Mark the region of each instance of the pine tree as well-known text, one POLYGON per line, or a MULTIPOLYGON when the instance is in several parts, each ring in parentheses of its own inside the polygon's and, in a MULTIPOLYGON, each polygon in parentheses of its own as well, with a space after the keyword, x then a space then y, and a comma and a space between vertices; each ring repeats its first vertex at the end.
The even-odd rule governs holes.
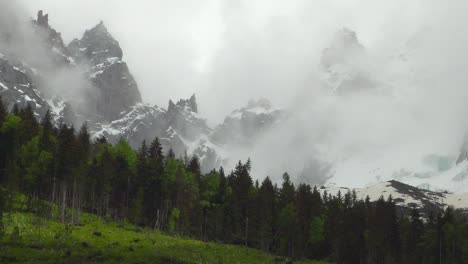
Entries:
POLYGON ((27 142, 33 138, 34 136, 38 134, 39 128, 39 124, 35 116, 35 114, 31 104, 29 103, 28 102, 27 106, 19 111, 19 116, 20 116, 22 120, 20 128, 18 132, 19 132, 19 141, 21 145, 27 142))
POLYGON ((156 137, 151 143, 149 149, 149 158, 150 158, 156 161, 160 161, 164 160, 163 149, 158 137, 156 137))
POLYGON ((8 110, 6 106, 3 101, 2 97, 0 95, 0 126, 1 128, 2 124, 6 117, 8 113, 8 110))
POLYGON ((417 208, 413 207, 410 213, 408 227, 405 233, 404 244, 404 254, 406 257, 408 263, 418 263, 422 262, 422 256, 420 250, 417 246, 421 243, 424 230, 424 225, 422 221, 421 216, 417 208))
POLYGON ((164 159, 162 147, 157 137, 152 141, 148 150, 147 164, 148 168, 146 182, 144 189, 144 205, 143 210, 146 217, 148 225, 156 228, 160 220, 160 215, 162 204, 162 192, 161 188, 162 182, 162 177, 164 170, 164 159))
POLYGON ((266 251, 272 250, 275 233, 275 228, 277 216, 277 212, 276 195, 274 187, 268 176, 262 183, 260 188, 258 192, 259 226, 259 232, 260 248, 266 251))
POLYGON ((297 222, 298 226, 297 227, 299 231, 296 237, 297 243, 296 257, 304 257, 307 251, 307 247, 309 238, 310 228, 310 224, 312 220, 312 206, 311 202, 313 198, 311 188, 309 185, 304 184, 300 184, 297 189, 296 198, 297 222))
POLYGON ((295 200, 295 188, 293 183, 291 182, 290 177, 288 173, 284 173, 283 176, 283 180, 282 187, 280 193, 280 207, 283 208, 287 205, 294 202, 295 200))
POLYGON ((170 148, 168 152, 167 157, 169 159, 174 159, 175 158, 175 154, 172 148, 170 148))
POLYGON ((199 159, 197 155, 194 155, 190 160, 188 165, 187 168, 194 176, 198 185, 201 181, 201 171, 199 159))

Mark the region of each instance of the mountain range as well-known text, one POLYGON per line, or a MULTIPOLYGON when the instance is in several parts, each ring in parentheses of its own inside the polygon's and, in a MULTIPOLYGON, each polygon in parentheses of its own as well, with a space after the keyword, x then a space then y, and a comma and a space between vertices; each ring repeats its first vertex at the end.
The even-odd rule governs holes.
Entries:
MULTIPOLYGON (((121 138, 126 139, 132 147, 138 148, 143 140, 149 141, 158 136, 167 152, 171 148, 177 156, 197 155, 205 172, 217 167, 235 164, 231 154, 234 150, 248 149, 260 138, 274 130, 286 125, 293 115, 291 111, 274 108, 267 99, 252 100, 247 105, 234 110, 220 124, 213 127, 199 114, 196 95, 176 101, 169 100, 167 108, 144 103, 137 83, 124 59, 124 53, 118 42, 109 32, 103 22, 86 31, 80 39, 75 39, 66 45, 61 36, 49 23, 47 14, 39 10, 37 18, 30 22, 33 36, 31 40, 37 42, 33 51, 34 56, 26 56, 24 51, 11 49, 17 39, 5 33, 0 35, 2 43, 7 43, 0 47, 0 95, 10 109, 16 105, 20 107, 31 105, 37 118, 41 119, 49 109, 56 124, 65 123, 77 126, 86 123, 94 139, 104 137, 110 142, 115 143, 121 138), (65 77, 69 82, 62 82, 65 77)), ((366 57, 365 47, 359 43, 356 33, 348 29, 342 29, 336 36, 329 48, 324 50, 320 64, 324 85, 331 93, 342 96, 364 91, 375 90, 378 82, 370 72, 371 67, 366 57)), ((390 176, 382 177, 381 168, 369 168, 369 173, 363 181, 368 184, 380 181, 385 185, 370 184, 374 190, 386 188, 386 180, 395 179, 434 191, 446 190, 459 192, 468 190, 466 178, 468 178, 468 145, 464 143, 458 157, 452 158, 434 155, 427 157, 426 162, 438 168, 426 173, 405 170, 385 172, 390 176)), ((318 170, 313 168, 302 173, 299 179, 308 180, 308 172, 323 174, 315 177, 321 181, 312 183, 324 185, 329 191, 341 183, 338 166, 330 165, 328 161, 317 159, 317 165, 327 169, 318 170)), ((436 197, 427 190, 417 197, 436 197)), ((417 192, 413 189, 401 188, 406 190, 398 193, 417 192)), ((401 186, 391 181, 390 186, 401 186)))

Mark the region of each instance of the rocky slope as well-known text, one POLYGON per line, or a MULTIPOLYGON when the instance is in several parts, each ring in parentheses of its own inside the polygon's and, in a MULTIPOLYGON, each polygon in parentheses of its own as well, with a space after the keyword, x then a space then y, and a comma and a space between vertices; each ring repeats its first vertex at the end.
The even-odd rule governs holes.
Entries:
POLYGON ((137 103, 141 103, 141 96, 136 82, 130 72, 126 63, 122 61, 123 53, 117 41, 109 33, 103 22, 93 28, 86 31, 80 40, 76 39, 71 42, 67 48, 76 62, 84 67, 87 75, 94 85, 98 92, 95 100, 97 115, 101 116, 107 121, 111 121, 119 117, 120 113, 128 110, 137 103))
POLYGON ((41 95, 33 83, 30 77, 27 75, 25 70, 11 64, 7 58, 4 55, 0 54, 0 95, 7 104, 7 108, 11 109, 15 103, 20 107, 25 107, 29 102, 38 117, 42 116, 48 110, 47 103, 41 96, 41 95))
POLYGON ((136 148, 140 145, 143 140, 150 141, 156 137, 160 137, 166 148, 172 148, 178 154, 183 153, 187 148, 183 142, 193 141, 202 135, 208 134, 210 130, 205 121, 197 113, 196 100, 194 95, 190 99, 178 101, 176 104, 170 101, 167 110, 159 107, 141 103, 132 106, 128 111, 124 111, 120 113, 118 118, 109 123, 99 123, 95 125, 94 137, 104 136, 112 142, 116 142, 121 137, 127 139, 132 146, 136 148))
POLYGON ((207 171, 229 163, 229 152, 231 148, 247 145, 286 116, 285 111, 273 109, 267 100, 252 101, 245 107, 234 111, 225 119, 224 123, 212 129, 207 124, 206 120, 199 116, 196 99, 194 95, 190 98, 180 100, 176 102, 170 101, 167 110, 159 107, 146 104, 137 104, 128 111, 123 111, 117 119, 109 123, 99 123, 94 126, 94 137, 104 136, 112 142, 116 142, 121 137, 126 139, 134 148, 138 148, 143 140, 150 141, 158 136, 166 150, 172 148, 176 155, 197 155, 200 159, 203 169, 207 171))

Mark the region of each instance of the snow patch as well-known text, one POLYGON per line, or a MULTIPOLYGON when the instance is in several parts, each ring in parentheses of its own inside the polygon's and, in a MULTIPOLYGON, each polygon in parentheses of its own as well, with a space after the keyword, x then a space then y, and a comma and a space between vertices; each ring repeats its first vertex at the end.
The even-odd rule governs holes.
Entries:
POLYGON ((6 86, 7 85, 1 82, 0 83, 0 87, 4 89, 4 90, 8 90, 9 88, 6 86))

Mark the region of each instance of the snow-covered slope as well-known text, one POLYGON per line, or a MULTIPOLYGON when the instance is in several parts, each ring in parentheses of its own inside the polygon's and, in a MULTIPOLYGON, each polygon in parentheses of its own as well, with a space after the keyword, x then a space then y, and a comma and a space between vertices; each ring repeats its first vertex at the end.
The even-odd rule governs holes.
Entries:
POLYGON ((16 104, 20 107, 24 107, 28 104, 30 104, 38 117, 42 116, 47 110, 47 103, 44 101, 39 92, 34 85, 30 77, 27 75, 25 70, 11 64, 5 56, 0 54, 0 95, 10 109, 16 104))
MULTIPOLYGON (((429 69, 418 51, 422 48, 411 41, 397 48, 380 54, 372 54, 360 43, 356 33, 345 29, 338 32, 328 48, 324 50, 321 62, 324 87, 332 91, 329 104, 324 104, 324 113, 331 113, 330 120, 324 122, 326 138, 320 142, 321 146, 318 158, 327 162, 331 165, 325 176, 328 183, 355 188, 386 181, 395 180, 435 191, 446 190, 458 193, 468 192, 467 143, 458 151, 462 141, 463 129, 453 116, 459 116, 463 109, 455 104, 441 106, 440 102, 451 96, 447 83, 438 84, 436 75, 430 74, 434 69, 429 69), (327 130, 326 125, 332 123, 332 128, 327 130)), ((454 93, 456 98, 461 93, 454 93)))
POLYGON ((158 136, 167 152, 170 147, 178 157, 186 154, 198 156, 203 170, 208 171, 221 166, 228 166, 235 163, 230 154, 236 149, 246 146, 254 142, 255 138, 259 137, 287 116, 285 111, 272 108, 269 102, 264 99, 252 101, 245 107, 234 111, 225 119, 224 123, 213 129, 208 126, 206 120, 199 115, 195 95, 188 99, 182 99, 175 103, 170 101, 167 110, 159 107, 145 104, 137 104, 128 111, 122 111, 117 119, 108 123, 95 123, 90 126, 94 137, 105 136, 111 142, 115 142, 121 137, 126 138, 134 148, 138 148, 143 140, 149 142, 158 136))
POLYGON ((429 211, 436 209, 443 209, 449 206, 459 209, 468 210, 468 193, 454 193, 442 191, 432 191, 419 188, 399 182, 400 181, 390 180, 392 181, 380 182, 375 184, 371 184, 365 187, 352 189, 345 187, 339 187, 332 184, 320 187, 320 191, 324 194, 325 190, 328 194, 337 195, 339 191, 343 195, 350 191, 354 191, 358 199, 362 199, 365 200, 368 196, 371 201, 375 201, 382 197, 386 200, 391 195, 397 206, 399 206, 408 208, 415 207, 429 211))
POLYGON ((93 136, 96 137, 104 136, 111 142, 117 142, 121 136, 122 137, 128 140, 130 144, 136 148, 141 144, 143 139, 150 140, 156 136, 162 135, 165 131, 167 126, 167 122, 165 116, 167 111, 158 107, 140 103, 134 106, 130 110, 121 112, 117 119, 109 123, 100 123, 94 124, 95 128, 91 127, 93 131, 93 136))
POLYGON ((197 152, 201 157, 203 150, 209 147, 207 146, 201 147, 209 141, 200 140, 210 134, 211 130, 204 119, 199 116, 197 112, 197 105, 195 95, 186 100, 180 100, 176 103, 170 101, 167 110, 159 107, 141 103, 137 104, 126 111, 122 111, 117 119, 111 122, 95 123, 91 125, 92 133, 95 138, 102 136, 106 137, 111 142, 117 142, 121 137, 126 139, 134 148, 138 148, 144 139, 148 142, 152 141, 155 137, 159 137, 167 152, 170 147, 178 155, 182 155, 186 152, 191 155, 197 148, 197 152))

